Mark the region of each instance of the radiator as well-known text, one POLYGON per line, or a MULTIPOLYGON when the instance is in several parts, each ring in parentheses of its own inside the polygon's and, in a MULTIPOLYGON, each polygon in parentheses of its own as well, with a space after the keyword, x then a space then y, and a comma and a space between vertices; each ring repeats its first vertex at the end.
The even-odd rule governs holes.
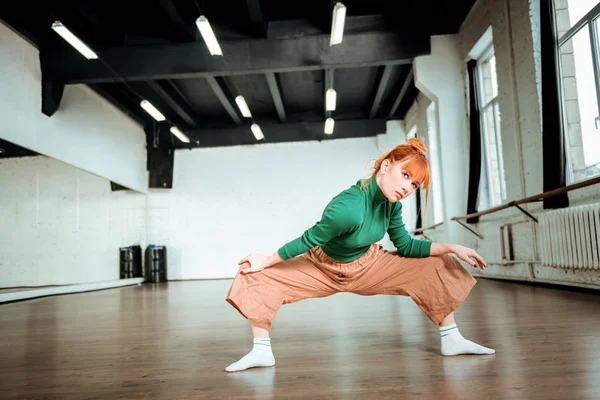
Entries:
POLYGON ((539 219, 540 255, 542 264, 568 269, 600 269, 600 203, 571 207, 563 209, 548 211, 541 213, 539 219))

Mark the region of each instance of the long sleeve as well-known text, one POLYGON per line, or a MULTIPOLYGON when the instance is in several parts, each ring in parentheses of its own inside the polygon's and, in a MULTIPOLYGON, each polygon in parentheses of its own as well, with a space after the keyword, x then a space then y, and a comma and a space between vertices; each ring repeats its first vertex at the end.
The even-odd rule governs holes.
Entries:
POLYGON ((388 229, 388 234, 390 239, 401 255, 414 258, 426 257, 430 257, 431 242, 412 238, 405 228, 402 218, 402 203, 397 203, 392 212, 388 229))
POLYGON ((278 251, 280 257, 284 260, 295 257, 303 253, 316 246, 321 246, 337 236, 351 232, 359 226, 362 221, 363 214, 360 211, 360 206, 359 199, 345 195, 338 195, 327 205, 322 214, 320 221, 304 232, 303 235, 283 245, 278 251))

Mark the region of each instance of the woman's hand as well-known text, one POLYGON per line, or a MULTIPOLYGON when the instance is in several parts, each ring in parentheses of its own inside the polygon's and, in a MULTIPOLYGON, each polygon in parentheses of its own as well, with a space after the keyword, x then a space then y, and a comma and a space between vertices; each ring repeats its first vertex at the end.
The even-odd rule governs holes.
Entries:
POLYGON ((251 273, 260 271, 266 268, 283 261, 278 252, 276 252, 268 257, 261 254, 252 253, 247 256, 238 263, 238 265, 246 264, 241 271, 243 273, 251 273))
POLYGON ((252 253, 242 259, 237 265, 247 264, 241 269, 241 273, 249 273, 258 272, 262 270, 268 266, 267 263, 268 257, 264 255, 256 253, 252 253))
POLYGON ((483 270, 487 267, 486 263, 480 255, 474 250, 463 246, 457 245, 451 245, 451 251, 459 258, 474 267, 478 267, 477 266, 483 270), (472 260, 475 259, 475 261, 472 260))

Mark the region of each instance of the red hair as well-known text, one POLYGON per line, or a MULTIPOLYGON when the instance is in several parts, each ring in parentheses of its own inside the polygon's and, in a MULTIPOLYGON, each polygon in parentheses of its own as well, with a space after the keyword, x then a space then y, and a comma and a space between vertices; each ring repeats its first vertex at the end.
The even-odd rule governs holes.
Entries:
POLYGON ((399 162, 403 162, 405 170, 410 173, 414 181, 418 182, 426 190, 425 203, 425 211, 427 207, 430 184, 430 179, 431 171, 430 164, 427 158, 427 147, 419 138, 410 138, 404 144, 400 144, 390 151, 384 154, 375 161, 374 168, 375 171, 371 177, 372 180, 379 170, 384 160, 389 159, 392 163, 399 162))

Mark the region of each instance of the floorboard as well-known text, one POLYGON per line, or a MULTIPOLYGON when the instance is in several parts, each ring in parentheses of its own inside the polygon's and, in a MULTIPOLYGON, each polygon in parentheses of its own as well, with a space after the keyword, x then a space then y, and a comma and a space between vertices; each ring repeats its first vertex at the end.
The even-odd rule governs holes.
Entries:
POLYGON ((283 306, 274 322, 272 343, 277 362, 275 367, 228 374, 223 369, 250 350, 252 338, 246 321, 224 300, 230 281, 182 281, 44 298, 0 305, 0 398, 6 399, 339 399, 600 399, 600 295, 596 294, 479 279, 470 296, 455 314, 464 337, 496 349, 496 355, 445 357, 439 355, 439 332, 408 297, 386 296, 363 297, 344 293, 283 306))

